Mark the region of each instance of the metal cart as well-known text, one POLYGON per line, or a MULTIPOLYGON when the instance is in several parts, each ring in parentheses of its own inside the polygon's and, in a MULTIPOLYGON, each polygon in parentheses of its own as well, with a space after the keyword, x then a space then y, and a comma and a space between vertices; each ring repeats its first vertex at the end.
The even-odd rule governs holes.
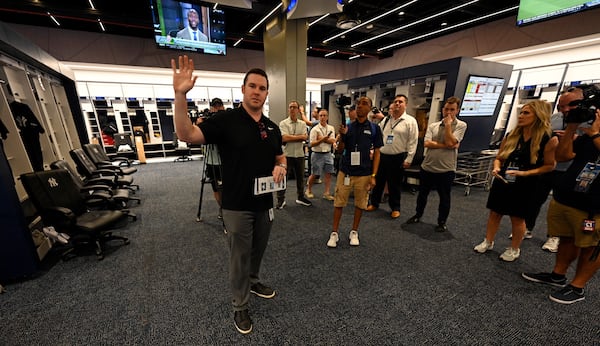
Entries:
POLYGON ((496 151, 492 150, 486 150, 479 153, 469 152, 459 153, 458 158, 456 175, 454 183, 466 186, 465 187, 465 196, 470 195, 470 188, 473 186, 483 185, 485 190, 489 190, 491 182, 491 171, 493 167, 493 162, 496 156, 496 151))

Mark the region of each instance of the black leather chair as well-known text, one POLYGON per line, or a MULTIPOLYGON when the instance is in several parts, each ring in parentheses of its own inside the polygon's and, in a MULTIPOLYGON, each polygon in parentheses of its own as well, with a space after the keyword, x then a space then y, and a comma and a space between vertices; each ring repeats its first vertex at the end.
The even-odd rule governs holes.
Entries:
POLYGON ((104 167, 100 168, 94 164, 84 151, 83 149, 74 149, 69 152, 76 165, 78 172, 87 179, 100 178, 104 178, 106 182, 110 182, 114 188, 127 188, 133 191, 135 187, 139 191, 139 186, 133 183, 133 177, 130 175, 124 175, 119 167, 114 166, 110 167, 104 167))
POLYGON ((176 133, 174 131, 173 136, 173 144, 175 152, 178 157, 173 161, 176 162, 183 162, 192 161, 191 152, 191 148, 190 148, 188 143, 179 140, 176 133))
POLYGON ((404 182, 408 187, 409 191, 414 194, 417 190, 417 186, 419 185, 420 169, 421 164, 424 159, 424 138, 419 138, 415 154, 411 163, 411 166, 404 170, 404 182))
POLYGON ((94 247, 98 260, 104 259, 105 244, 112 240, 120 240, 125 244, 129 244, 129 239, 112 234, 112 229, 127 222, 127 213, 121 210, 89 210, 69 172, 64 169, 27 173, 20 176, 21 181, 31 201, 40 215, 45 226, 53 226, 59 232, 68 234, 71 250, 77 250, 87 247, 94 247))
POLYGON ((117 156, 110 158, 104 150, 100 144, 88 143, 90 144, 84 144, 83 147, 85 151, 95 164, 100 165, 100 164, 107 165, 116 164, 119 166, 125 166, 130 167, 134 161, 126 157, 121 156, 117 156))
MULTIPOLYGON (((130 191, 126 189, 114 189, 109 182, 108 184, 100 178, 88 180, 83 180, 76 170, 67 162, 63 160, 58 160, 50 164, 51 169, 63 169, 68 171, 71 175, 75 183, 80 190, 86 201, 91 207, 104 206, 108 206, 109 207, 116 206, 120 208, 126 208, 130 200, 136 200, 139 205, 141 201, 140 198, 130 196, 130 191)), ((129 213, 129 217, 134 214, 129 213)))

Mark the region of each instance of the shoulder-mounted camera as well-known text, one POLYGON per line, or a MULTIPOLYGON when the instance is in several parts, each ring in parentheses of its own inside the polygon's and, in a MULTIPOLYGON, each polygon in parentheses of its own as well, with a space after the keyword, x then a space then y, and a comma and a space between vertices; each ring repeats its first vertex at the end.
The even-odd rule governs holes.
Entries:
POLYGON ((573 101, 568 105, 572 106, 576 106, 576 108, 569 110, 565 118, 565 123, 582 123, 587 122, 591 123, 596 119, 595 114, 597 109, 600 109, 600 89, 595 85, 580 85, 575 88, 581 89, 583 92, 583 99, 573 101))

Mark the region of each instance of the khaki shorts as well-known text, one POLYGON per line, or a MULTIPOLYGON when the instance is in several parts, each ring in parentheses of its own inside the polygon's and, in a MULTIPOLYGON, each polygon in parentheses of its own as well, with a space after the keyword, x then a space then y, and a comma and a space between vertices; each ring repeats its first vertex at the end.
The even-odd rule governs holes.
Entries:
POLYGON ((371 178, 370 176, 350 176, 350 185, 344 185, 344 179, 346 175, 341 170, 338 174, 336 183, 335 192, 334 207, 344 207, 347 205, 350 193, 352 190, 354 193, 354 206, 365 211, 368 205, 369 191, 369 186, 371 178))
POLYGON ((597 245, 600 239, 600 215, 595 215, 595 232, 585 232, 582 230, 583 222, 589 216, 587 212, 561 204, 553 199, 550 203, 547 216, 548 232, 549 236, 574 238, 574 244, 580 248, 593 247, 597 245))

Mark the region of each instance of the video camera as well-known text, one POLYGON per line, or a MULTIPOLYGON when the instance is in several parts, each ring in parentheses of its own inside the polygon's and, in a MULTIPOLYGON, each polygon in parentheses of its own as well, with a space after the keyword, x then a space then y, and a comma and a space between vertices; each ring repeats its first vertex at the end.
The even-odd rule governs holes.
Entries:
POLYGON ((595 120, 595 116, 596 110, 600 109, 600 89, 595 85, 582 85, 584 84, 575 87, 583 90, 583 99, 573 101, 568 105, 573 106, 577 106, 577 108, 570 110, 565 118, 565 123, 582 123, 586 122, 591 123, 595 120))

